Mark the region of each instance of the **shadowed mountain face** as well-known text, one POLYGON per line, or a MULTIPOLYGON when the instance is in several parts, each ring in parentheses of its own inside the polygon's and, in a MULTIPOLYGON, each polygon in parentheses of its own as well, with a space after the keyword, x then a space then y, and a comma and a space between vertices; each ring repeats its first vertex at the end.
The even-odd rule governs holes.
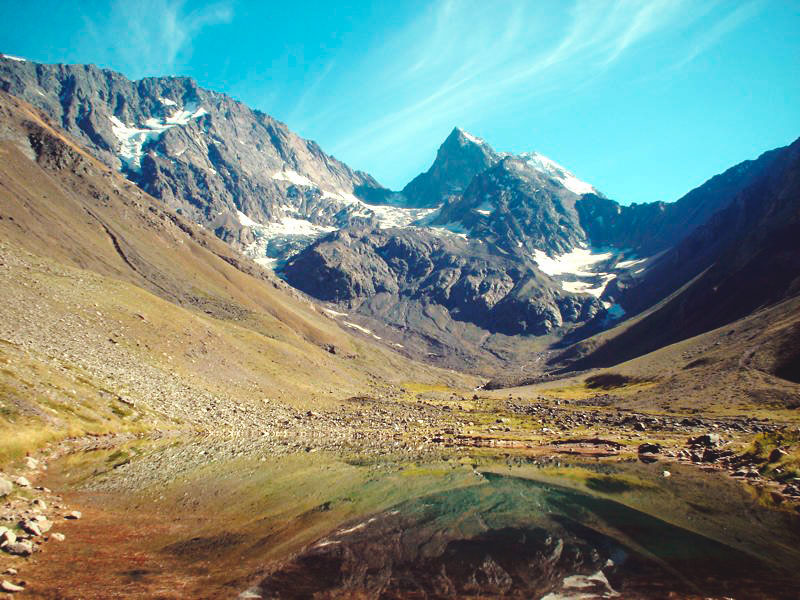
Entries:
POLYGON ((755 596, 765 593, 767 597, 791 597, 791 575, 784 571, 785 565, 769 564, 742 552, 617 503, 525 480, 489 475, 487 483, 412 500, 323 538, 262 581, 257 590, 264 598, 352 597, 391 598, 475 598, 498 597, 527 598, 645 598, 694 595, 733 595, 745 589, 755 596))
POLYGON ((784 149, 777 149, 765 153, 755 160, 745 161, 714 177, 673 203, 657 202, 624 206, 612 200, 592 194, 585 195, 576 203, 581 225, 591 243, 597 246, 611 246, 631 249, 641 256, 648 256, 658 253, 675 245, 697 228, 703 225, 718 211, 727 207, 737 195, 767 172, 784 149))
POLYGON ((369 301, 379 296, 385 298, 378 310, 384 314, 398 312, 397 307, 404 304, 406 317, 400 325, 420 330, 426 307, 443 306, 452 319, 472 323, 490 332, 543 335, 568 323, 587 321, 604 310, 594 296, 564 293, 559 285, 536 268, 532 262, 501 254, 488 245, 454 236, 435 235, 422 230, 338 231, 317 242, 290 260, 284 270, 285 279, 294 286, 318 298, 345 305, 351 309, 363 309, 367 316, 376 316, 377 305, 369 301))
POLYGON ((716 213, 703 225, 661 256, 640 279, 626 282, 630 287, 622 290, 623 303, 635 313, 644 311, 672 293, 669 298, 654 310, 644 313, 640 320, 603 343, 573 366, 577 368, 611 365, 740 319, 762 308, 776 304, 800 293, 800 139, 790 146, 771 155, 769 167, 748 187, 737 194, 730 205, 716 213))

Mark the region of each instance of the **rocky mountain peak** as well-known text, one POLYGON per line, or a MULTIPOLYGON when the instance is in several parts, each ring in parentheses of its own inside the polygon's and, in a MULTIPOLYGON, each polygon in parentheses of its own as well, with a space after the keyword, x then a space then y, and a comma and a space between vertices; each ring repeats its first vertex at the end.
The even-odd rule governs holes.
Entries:
POLYGON ((409 206, 418 207, 435 207, 451 196, 462 193, 476 175, 495 164, 499 159, 499 155, 483 140, 459 128, 455 127, 439 148, 434 162, 428 171, 419 175, 401 191, 409 206))

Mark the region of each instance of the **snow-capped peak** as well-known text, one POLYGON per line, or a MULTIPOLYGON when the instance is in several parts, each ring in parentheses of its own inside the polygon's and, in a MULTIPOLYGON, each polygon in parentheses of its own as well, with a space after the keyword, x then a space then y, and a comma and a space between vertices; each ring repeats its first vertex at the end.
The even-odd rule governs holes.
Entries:
POLYGON ((528 165, 541 172, 544 173, 557 180, 565 187, 574 193, 579 195, 590 193, 598 194, 598 191, 590 184, 577 178, 574 174, 559 164, 547 157, 537 152, 521 153, 520 158, 524 160, 528 165))

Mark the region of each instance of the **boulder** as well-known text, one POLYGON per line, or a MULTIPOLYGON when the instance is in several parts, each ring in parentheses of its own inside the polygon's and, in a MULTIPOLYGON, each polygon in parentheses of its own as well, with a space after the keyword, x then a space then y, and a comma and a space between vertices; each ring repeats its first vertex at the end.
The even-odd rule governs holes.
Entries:
POLYGON ((12 544, 16 542, 16 534, 12 531, 6 528, 2 528, 5 530, 0 532, 0 547, 4 547, 7 545, 12 544))
POLYGON ((30 487, 30 484, 31 485, 29 480, 23 476, 19 476, 15 478, 14 477, 14 481, 18 486, 23 487, 30 487))
POLYGON ((721 459, 730 457, 734 455, 734 452, 729 450, 722 450, 710 448, 703 449, 703 453, 701 458, 702 462, 709 463, 715 463, 721 459))
POLYGON ((661 452, 662 448, 659 444, 649 443, 643 443, 638 446, 638 454, 657 454, 661 452))
POLYGON ((0 588, 2 591, 12 593, 24 591, 24 587, 17 585, 5 580, 0 583, 0 588))
POLYGON ((63 517, 66 519, 75 520, 80 519, 82 515, 80 511, 72 511, 63 517))
POLYGON ((42 532, 39 523, 31 520, 21 522, 21 528, 26 532, 34 536, 41 536, 42 532))
POLYGON ((4 477, 5 476, 0 475, 0 497, 3 497, 9 494, 13 491, 13 486, 12 482, 4 477))
POLYGON ((710 433, 707 433, 688 439, 688 445, 692 447, 700 447, 713 448, 722 445, 722 440, 718 434, 710 433))
POLYGON ((17 542, 6 545, 4 548, 5 551, 11 554, 21 556, 28 556, 32 554, 34 550, 32 542, 25 540, 17 541, 17 542))
POLYGON ((50 535, 50 538, 54 540, 59 542, 63 542, 65 539, 65 535, 57 532, 50 535))
POLYGON ((769 458, 769 462, 772 463, 778 462, 784 457, 788 455, 788 453, 780 448, 775 448, 770 454, 769 458))

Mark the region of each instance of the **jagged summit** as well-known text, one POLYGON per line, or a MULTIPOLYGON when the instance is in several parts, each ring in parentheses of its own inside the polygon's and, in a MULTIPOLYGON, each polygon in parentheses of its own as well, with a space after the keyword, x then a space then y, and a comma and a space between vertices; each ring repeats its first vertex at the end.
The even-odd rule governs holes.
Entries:
POLYGON ((500 156, 483 140, 459 128, 455 127, 439 148, 434 162, 428 171, 419 175, 410 182, 402 191, 408 205, 415 207, 435 207, 448 197, 463 192, 474 177, 497 162, 500 156))

